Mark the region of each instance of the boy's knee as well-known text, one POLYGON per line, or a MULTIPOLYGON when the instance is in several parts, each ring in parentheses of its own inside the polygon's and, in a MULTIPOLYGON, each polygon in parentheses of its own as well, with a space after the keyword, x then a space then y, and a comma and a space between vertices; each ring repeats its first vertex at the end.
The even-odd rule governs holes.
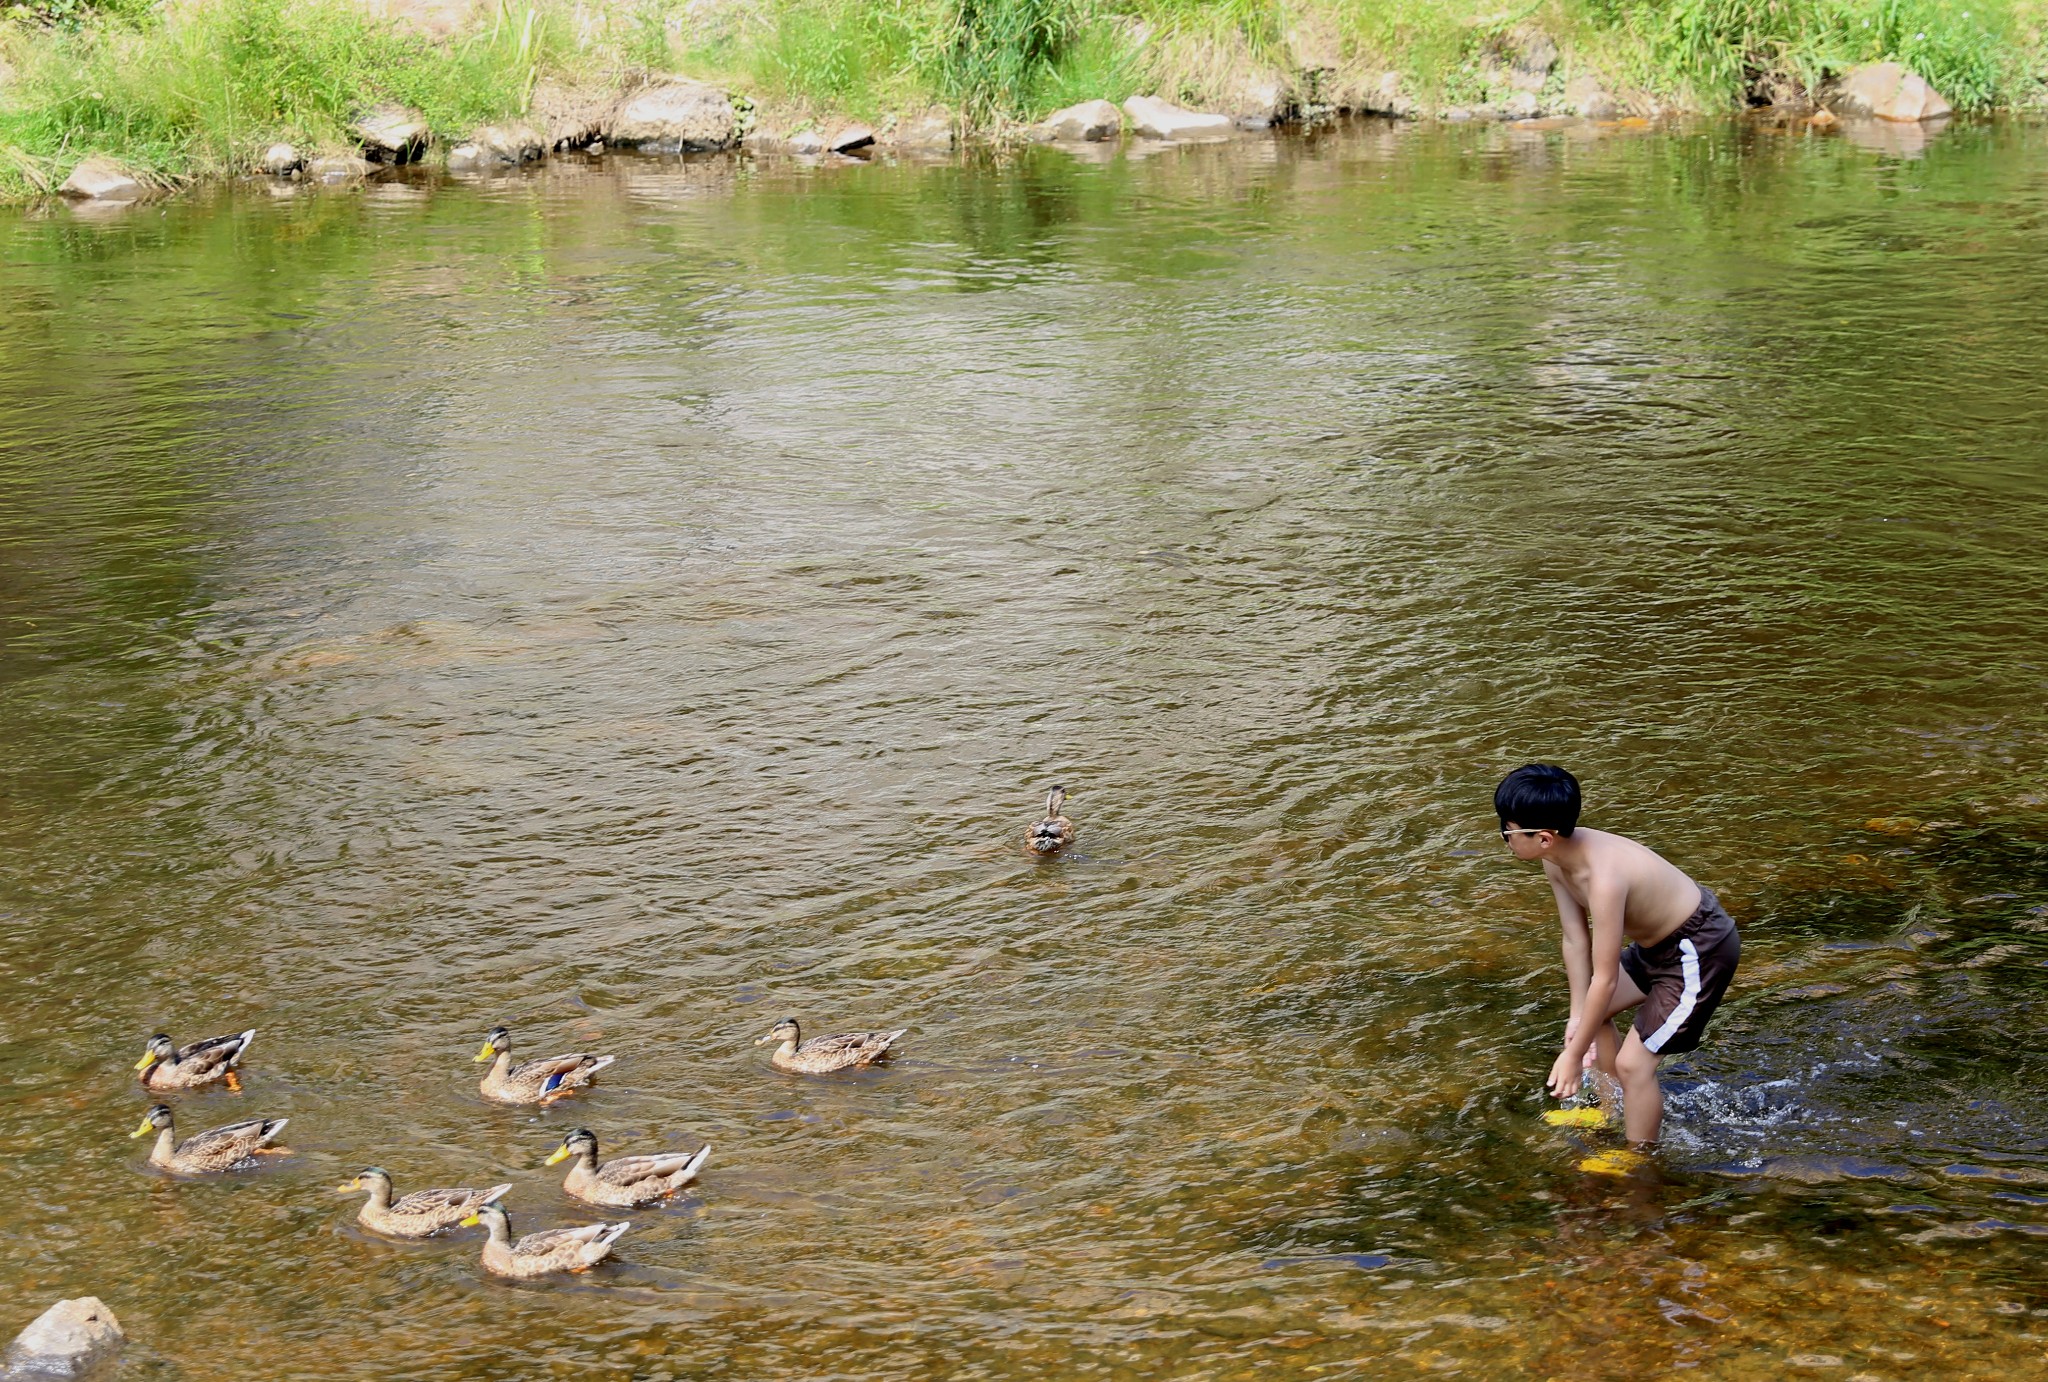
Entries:
POLYGON ((1654 1079, 1659 1063, 1659 1057, 1650 1051, 1638 1040, 1632 1039, 1624 1044, 1616 1059, 1617 1072, 1626 1080, 1654 1079))

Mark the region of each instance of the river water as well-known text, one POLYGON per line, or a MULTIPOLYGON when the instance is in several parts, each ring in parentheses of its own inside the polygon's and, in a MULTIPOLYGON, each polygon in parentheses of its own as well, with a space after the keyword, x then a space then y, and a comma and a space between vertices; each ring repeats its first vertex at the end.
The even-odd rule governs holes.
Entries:
POLYGON ((2048 1375, 2048 782, 2048 390, 2048 131, 2015 123, 1955 127, 1919 150, 1733 122, 1680 130, 1352 127, 1281 142, 918 165, 576 160, 489 182, 201 193, 109 218, 52 209, 0 218, 0 1126, 5 1332, 57 1295, 99 1294, 129 1328, 132 1378, 769 1378, 1412 1376, 2002 1377, 2048 1375), (1604 1140, 1539 1122, 1566 1006, 1548 890, 1493 835, 1492 784, 1532 757, 1574 767, 1593 823, 1641 836, 1720 892, 1744 930, 1744 971, 1701 1052, 1670 1062, 1668 1141, 1656 1169, 1621 1180, 1576 1169, 1604 1140), (579 1123, 614 1153, 714 1145, 697 1192, 634 1218, 611 1267, 560 1284, 507 1286, 480 1274, 473 1235, 413 1245, 370 1239, 333 1185, 376 1162, 406 1189, 510 1180, 514 1232, 594 1219, 540 1162, 579 1123), (152 1030, 188 1039, 256 1026, 243 1089, 179 1096, 180 1132, 253 1115, 289 1116, 292 1156, 250 1173, 179 1183, 145 1169, 132 1064, 152 1030), (544 1111, 485 1105, 470 1056, 500 1021, 521 1053, 615 1052, 599 1088, 544 1111), (848 1078, 778 1076, 750 1042, 786 1013, 815 1031, 908 1026, 894 1066, 848 1078), (1081 833, 1065 858, 1028 857, 1021 835, 1055 780, 1081 833))

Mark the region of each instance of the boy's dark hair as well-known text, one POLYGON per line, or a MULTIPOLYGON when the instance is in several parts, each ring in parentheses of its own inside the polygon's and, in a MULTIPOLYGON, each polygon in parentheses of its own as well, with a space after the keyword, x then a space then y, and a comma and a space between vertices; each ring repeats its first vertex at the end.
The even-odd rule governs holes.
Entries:
POLYGON ((1494 805, 1503 830, 1511 822, 1524 829, 1549 829, 1564 837, 1570 837, 1575 829, 1581 808, 1580 784, 1569 771, 1556 765, 1530 764, 1514 769, 1499 783, 1494 795, 1494 805))

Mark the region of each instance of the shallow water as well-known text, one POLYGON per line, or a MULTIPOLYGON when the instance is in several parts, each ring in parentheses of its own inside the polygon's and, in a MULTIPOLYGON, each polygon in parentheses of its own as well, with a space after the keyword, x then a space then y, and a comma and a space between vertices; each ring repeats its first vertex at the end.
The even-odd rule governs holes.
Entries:
POLYGON ((128 1377, 658 1378, 1362 1375, 2012 1377, 2048 1371, 2048 1117, 2039 1034, 2048 1015, 2048 554, 2040 323, 2048 313, 2048 131, 2013 123, 1952 128, 1920 154, 1733 124, 1667 132, 1350 127, 1315 138, 1123 156, 889 166, 593 161, 482 183, 199 195, 105 220, 56 210, 0 222, 0 1021, 5 1330, 53 1295, 100 1294, 129 1328, 128 1377), (1591 1141, 1536 1119, 1565 1011, 1548 891, 1500 849, 1487 801, 1504 769, 1539 756, 1578 770, 1593 822, 1643 836, 1719 891, 1744 928, 1744 970, 1703 1051, 1672 1063, 1668 1145, 1657 1171, 1623 1181, 1575 1170, 1591 1141), (593 1219, 539 1163, 579 1123, 618 1153, 713 1143, 699 1192, 636 1218, 611 1267, 558 1286, 483 1279, 473 1239, 390 1245, 360 1234, 334 1184, 375 1161, 407 1188, 511 1180, 515 1231, 593 1219), (180 1127, 287 1114, 293 1157, 250 1174, 180 1184, 144 1169, 131 1062, 158 1027, 183 1039, 257 1026, 244 1090, 178 1097, 180 1127), (484 1105, 469 1056, 498 1021, 523 1053, 617 1052, 599 1088, 542 1112, 484 1105), (910 1026, 894 1067, 845 1079, 779 1077, 749 1043, 787 1012, 811 1027, 910 1026), (1068 783, 1080 841, 1051 863, 1026 856, 1021 833, 1050 782, 1068 783))

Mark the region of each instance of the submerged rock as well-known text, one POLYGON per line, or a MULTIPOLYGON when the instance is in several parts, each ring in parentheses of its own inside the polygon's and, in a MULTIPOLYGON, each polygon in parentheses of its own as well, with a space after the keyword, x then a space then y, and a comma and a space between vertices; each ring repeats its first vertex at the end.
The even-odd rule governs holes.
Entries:
POLYGON ((1853 68, 1844 76, 1833 94, 1833 104, 1847 113, 1870 115, 1880 119, 1908 123, 1939 119, 1952 114, 1952 106, 1922 78, 1897 62, 1885 62, 1853 68))
POLYGON ((704 152, 728 149, 737 144, 740 136, 737 112, 725 91, 704 83, 674 77, 643 88, 620 99, 609 114, 604 131, 605 140, 654 152, 704 152))
POLYGON ((125 1337, 113 1312, 94 1296, 57 1301, 31 1323, 9 1344, 1 1377, 78 1377, 113 1356, 125 1337))
POLYGON ((1101 98, 1079 103, 1054 112, 1039 124, 1036 133, 1043 140, 1057 142, 1098 142, 1118 138, 1123 129, 1123 115, 1113 103, 1101 98))
POLYGON ((63 195, 74 198, 112 202, 126 202, 138 200, 147 195, 148 188, 123 166, 108 157, 92 156, 79 163, 59 189, 63 195))
POLYGON ((358 118, 352 131, 367 157, 382 162, 405 163, 415 160, 430 142, 430 130, 424 118, 417 113, 394 103, 382 103, 358 118))
POLYGON ((377 172, 378 165, 360 157, 341 155, 318 158, 306 165, 305 172, 308 179, 330 184, 361 180, 377 172))
POLYGON ((867 125, 851 124, 836 129, 825 141, 825 147, 835 153, 848 154, 871 148, 876 142, 875 132, 867 125))
POLYGON ((1169 140, 1216 138, 1228 137, 1233 123, 1228 115, 1190 111, 1154 97, 1134 96, 1125 102, 1123 109, 1137 135, 1146 138, 1169 140))
POLYGON ((274 143, 266 149, 258 161, 258 166, 261 171, 274 177, 289 177, 303 167, 303 158, 291 143, 274 143))
POLYGON ((547 140, 543 134, 529 125, 519 123, 507 125, 491 125, 478 130, 469 142, 489 161, 502 164, 521 164, 542 159, 547 149, 547 140))
POLYGON ((1590 74, 1580 74, 1567 82, 1564 89, 1564 104, 1581 117, 1590 120, 1606 120, 1614 118, 1618 108, 1615 99, 1604 88, 1598 78, 1590 74))

